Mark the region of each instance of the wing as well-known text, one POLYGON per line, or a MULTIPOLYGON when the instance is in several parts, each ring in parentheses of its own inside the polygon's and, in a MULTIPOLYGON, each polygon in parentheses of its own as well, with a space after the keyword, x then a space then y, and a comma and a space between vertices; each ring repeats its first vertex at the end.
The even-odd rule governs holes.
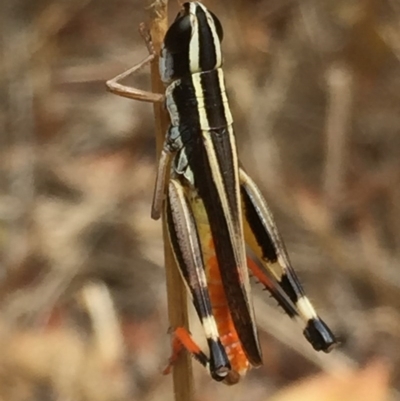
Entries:
POLYGON ((254 366, 259 366, 262 362, 261 353, 251 299, 249 277, 247 267, 240 201, 239 172, 235 140, 232 128, 229 126, 224 128, 207 131, 202 131, 201 139, 196 142, 195 151, 188 155, 189 168, 193 171, 194 185, 204 204, 208 218, 214 242, 215 250, 226 296, 236 330, 250 363, 254 366))

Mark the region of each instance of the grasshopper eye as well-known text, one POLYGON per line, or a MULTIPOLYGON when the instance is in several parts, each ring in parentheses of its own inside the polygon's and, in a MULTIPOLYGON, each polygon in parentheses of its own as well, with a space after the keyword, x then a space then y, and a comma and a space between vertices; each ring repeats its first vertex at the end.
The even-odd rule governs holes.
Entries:
POLYGON ((164 47, 172 54, 176 54, 185 52, 189 47, 190 37, 191 39, 192 28, 190 18, 187 14, 182 16, 178 14, 177 18, 168 30, 164 40, 164 47))
POLYGON ((210 11, 209 12, 213 19, 217 34, 220 41, 221 43, 223 39, 223 29, 221 23, 217 17, 210 11))

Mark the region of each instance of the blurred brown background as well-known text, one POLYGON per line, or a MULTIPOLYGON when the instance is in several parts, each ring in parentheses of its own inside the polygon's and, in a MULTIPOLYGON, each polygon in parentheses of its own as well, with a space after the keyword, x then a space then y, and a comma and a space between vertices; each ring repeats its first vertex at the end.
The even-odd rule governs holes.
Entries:
MULTIPOLYGON (((0 400, 173 400, 170 378, 160 375, 170 353, 160 223, 150 220, 150 208, 155 172, 155 147, 151 106, 106 93, 104 82, 147 56, 136 27, 146 19, 145 0, 35 0, 2 0, 0 6, 0 283, 0 400)), ((342 340, 341 348, 329 355, 318 355, 303 339, 300 328, 290 321, 255 283, 254 297, 265 363, 232 389, 214 382, 195 364, 196 399, 201 400, 378 400, 399 399, 400 375, 400 263, 400 3, 396 0, 211 0, 203 2, 219 16, 224 27, 225 72, 242 162, 260 186, 276 216, 294 264, 316 308, 342 340)), ((149 88, 147 68, 127 82, 142 88, 149 88)), ((171 17, 179 9, 177 2, 171 1, 171 17)), ((193 332, 197 332, 198 322, 194 319, 193 332)))

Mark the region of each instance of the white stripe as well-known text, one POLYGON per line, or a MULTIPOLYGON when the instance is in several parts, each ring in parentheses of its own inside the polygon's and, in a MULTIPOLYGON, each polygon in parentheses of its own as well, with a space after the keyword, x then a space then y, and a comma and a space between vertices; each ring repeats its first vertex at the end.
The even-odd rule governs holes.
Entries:
POLYGON ((197 101, 197 108, 199 116, 199 122, 201 130, 210 130, 210 124, 209 124, 205 109, 205 101, 203 89, 201 82, 201 73, 196 73, 191 75, 193 87, 195 92, 195 96, 197 101))
MULTIPOLYGON (((236 261, 240 271, 240 277, 245 287, 247 294, 250 294, 250 286, 247 268, 242 219, 242 211, 240 206, 239 208, 240 195, 239 188, 238 165, 236 146, 232 125, 227 128, 231 145, 233 165, 233 171, 235 183, 235 191, 237 203, 236 207, 238 214, 238 219, 237 224, 233 224, 233 218, 227 218, 227 222, 229 233, 231 238, 236 261)), ((219 168, 214 168, 211 166, 219 166, 218 161, 210 135, 209 131, 203 131, 202 134, 204 143, 211 167, 212 177, 217 189, 225 215, 230 216, 231 214, 227 195, 225 189, 222 176, 219 168)))
POLYGON ((217 32, 215 25, 214 20, 210 13, 205 6, 200 3, 196 4, 201 7, 205 13, 207 20, 209 26, 212 34, 214 46, 216 61, 216 68, 220 67, 222 64, 222 56, 221 43, 219 38, 217 32))
MULTIPOLYGON (((191 75, 193 88, 194 88, 198 111, 200 128, 203 131, 208 131, 216 127, 211 127, 211 126, 208 120, 205 108, 205 101, 204 92, 201 80, 202 73, 195 73, 191 75)), ((227 127, 233 124, 233 118, 230 110, 229 103, 226 92, 224 78, 224 74, 222 69, 217 69, 218 77, 218 83, 220 90, 226 124, 227 127)))
POLYGON ((224 109, 226 124, 229 125, 233 124, 233 118, 231 113, 227 96, 226 92, 224 76, 223 70, 220 67, 218 70, 218 75, 219 79, 218 79, 221 92, 221 96, 223 105, 224 105, 224 109))
POLYGON ((200 71, 200 49, 199 28, 198 21, 196 15, 196 8, 200 5, 197 3, 190 3, 190 12, 189 16, 191 24, 192 30, 192 36, 189 45, 189 61, 190 71, 194 72, 196 71, 200 71))
POLYGON ((221 43, 219 38, 217 32, 215 25, 214 20, 211 15, 208 11, 203 5, 202 7, 206 14, 208 23, 210 27, 212 33, 215 52, 216 62, 216 66, 217 68, 221 66, 222 64, 222 56, 221 43))
POLYGON ((318 317, 311 303, 307 297, 303 296, 296 303, 296 305, 302 318, 307 322, 309 321, 307 320, 318 318, 318 317))
POLYGON ((204 316, 206 317, 202 317, 201 321, 203 326, 206 338, 211 339, 215 341, 219 341, 219 335, 215 319, 213 316, 204 316))
POLYGON ((190 71, 193 72, 200 71, 200 39, 199 26, 198 21, 196 15, 196 10, 198 6, 204 11, 207 21, 209 27, 212 35, 213 41, 213 46, 215 55, 216 63, 215 68, 221 67, 222 63, 222 52, 220 39, 219 39, 213 18, 205 6, 200 3, 196 2, 192 2, 190 5, 190 14, 189 14, 192 30, 192 35, 189 46, 189 59, 190 71))

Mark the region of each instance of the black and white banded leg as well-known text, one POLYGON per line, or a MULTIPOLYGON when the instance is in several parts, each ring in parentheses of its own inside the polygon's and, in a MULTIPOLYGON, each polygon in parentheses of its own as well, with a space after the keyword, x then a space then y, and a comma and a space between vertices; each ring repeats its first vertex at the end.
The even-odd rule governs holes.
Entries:
POLYGON ((257 272, 253 272, 257 277, 268 289, 272 280, 276 282, 280 291, 270 291, 272 295, 289 315, 294 318, 299 317, 304 323, 305 327, 303 333, 315 350, 329 352, 336 345, 336 339, 329 328, 316 312, 312 304, 305 294, 301 284, 291 264, 283 242, 281 238, 271 212, 259 189, 253 181, 244 171, 240 168, 240 178, 242 202, 244 219, 245 240, 261 263, 257 272), (288 301, 293 304, 293 308, 288 306, 288 301), (285 298, 281 297, 284 292, 285 298))

